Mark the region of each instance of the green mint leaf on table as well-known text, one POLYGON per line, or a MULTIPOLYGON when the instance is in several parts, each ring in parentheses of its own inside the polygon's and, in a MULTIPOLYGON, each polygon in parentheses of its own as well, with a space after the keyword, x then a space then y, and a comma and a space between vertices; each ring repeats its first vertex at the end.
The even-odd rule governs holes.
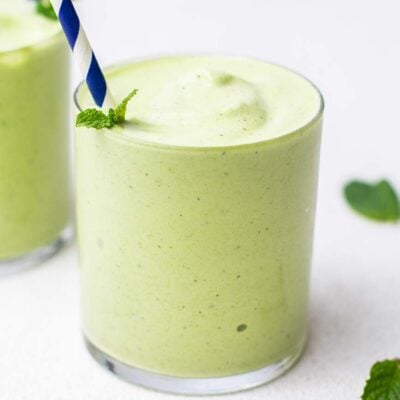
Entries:
POLYGON ((58 18, 50 2, 41 0, 36 0, 37 4, 36 5, 36 12, 48 18, 53 20, 57 20, 58 18))
POLYGON ((376 183, 372 184, 359 181, 353 181, 347 184, 344 189, 344 196, 351 207, 356 211, 366 217, 377 221, 390 222, 394 222, 400 220, 400 203, 397 195, 391 184, 387 180, 382 180, 376 183))
POLYGON ((362 400, 400 400, 400 360, 388 360, 375 363, 370 372, 370 376, 367 382, 361 397, 362 400))
POLYGON ((110 108, 107 115, 102 110, 94 109, 88 109, 83 111, 78 114, 76 122, 76 127, 84 127, 97 129, 97 130, 105 128, 111 128, 116 125, 120 125, 125 122, 127 106, 129 102, 137 93, 137 89, 135 89, 114 109, 110 108))

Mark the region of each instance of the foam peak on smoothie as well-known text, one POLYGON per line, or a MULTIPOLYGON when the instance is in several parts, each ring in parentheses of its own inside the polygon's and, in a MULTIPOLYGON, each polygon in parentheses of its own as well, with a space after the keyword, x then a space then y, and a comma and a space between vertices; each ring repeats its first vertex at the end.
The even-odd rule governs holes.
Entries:
POLYGON ((34 6, 34 2, 25 0, 0 0, 0 52, 9 51, 20 48, 33 45, 40 42, 46 38, 54 34, 60 30, 58 23, 50 20, 36 13, 34 6))
POLYGON ((239 77, 220 71, 209 69, 201 69, 191 71, 166 84, 155 97, 148 110, 142 114, 141 120, 146 122, 149 129, 163 131, 166 135, 182 129, 190 130, 192 135, 196 134, 203 135, 206 128, 208 135, 222 133, 228 131, 235 133, 240 130, 249 131, 255 129, 265 123, 266 115, 262 97, 258 93, 257 87, 239 77))
MULTIPOLYGON (((254 143, 282 136, 301 128, 313 119, 321 108, 321 98, 319 93, 309 81, 286 68, 256 60, 233 57, 166 57, 150 61, 144 61, 107 71, 107 78, 112 92, 117 99, 125 97, 128 89, 138 88, 138 94, 128 107, 127 114, 128 123, 121 134, 126 137, 161 144, 198 147, 227 146, 254 143)), ((93 107, 87 88, 83 86, 78 94, 78 100, 82 108, 93 107)))

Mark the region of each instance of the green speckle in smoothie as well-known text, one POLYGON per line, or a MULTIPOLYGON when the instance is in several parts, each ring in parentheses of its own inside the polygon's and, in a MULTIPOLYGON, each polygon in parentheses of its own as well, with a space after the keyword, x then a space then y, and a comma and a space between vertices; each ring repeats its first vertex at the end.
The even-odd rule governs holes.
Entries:
POLYGON ((222 73, 216 76, 215 75, 214 81, 216 85, 223 86, 228 84, 232 82, 235 78, 234 75, 222 73))
POLYGON ((242 332, 246 330, 247 329, 247 325, 245 324, 242 324, 238 325, 236 329, 238 333, 239 332, 242 332))
POLYGON ((96 245, 97 243, 98 248, 102 249, 104 247, 104 243, 102 239, 103 238, 98 237, 100 238, 97 238, 96 245))

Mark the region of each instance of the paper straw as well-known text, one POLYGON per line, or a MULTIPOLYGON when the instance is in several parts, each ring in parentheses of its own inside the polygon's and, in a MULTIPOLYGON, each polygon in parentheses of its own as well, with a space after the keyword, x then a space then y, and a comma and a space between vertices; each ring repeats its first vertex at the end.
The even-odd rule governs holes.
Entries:
POLYGON ((90 92, 96 104, 101 108, 108 109, 116 106, 109 89, 103 73, 101 69, 81 23, 75 8, 71 0, 50 0, 61 24, 74 55, 74 57, 86 81, 90 92))

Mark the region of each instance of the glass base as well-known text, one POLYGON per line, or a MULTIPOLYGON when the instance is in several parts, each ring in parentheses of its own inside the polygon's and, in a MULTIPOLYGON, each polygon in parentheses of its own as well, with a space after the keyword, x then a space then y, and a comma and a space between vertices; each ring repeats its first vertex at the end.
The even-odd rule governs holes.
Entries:
POLYGON ((50 258, 57 253, 65 246, 65 244, 69 242, 73 236, 73 229, 70 227, 68 227, 62 231, 59 237, 55 241, 50 244, 35 250, 27 254, 11 259, 4 260, 0 260, 0 277, 20 272, 27 269, 31 268, 40 264, 44 261, 50 258))
POLYGON ((94 359, 102 366, 124 380, 140 386, 158 391, 175 394, 198 395, 209 395, 229 393, 250 389, 272 381, 280 376, 293 366, 302 354, 303 346, 298 350, 294 354, 283 359, 278 362, 260 369, 245 373, 231 376, 214 378, 181 378, 158 374, 129 366, 105 354, 85 338, 85 343, 87 348, 94 359))

